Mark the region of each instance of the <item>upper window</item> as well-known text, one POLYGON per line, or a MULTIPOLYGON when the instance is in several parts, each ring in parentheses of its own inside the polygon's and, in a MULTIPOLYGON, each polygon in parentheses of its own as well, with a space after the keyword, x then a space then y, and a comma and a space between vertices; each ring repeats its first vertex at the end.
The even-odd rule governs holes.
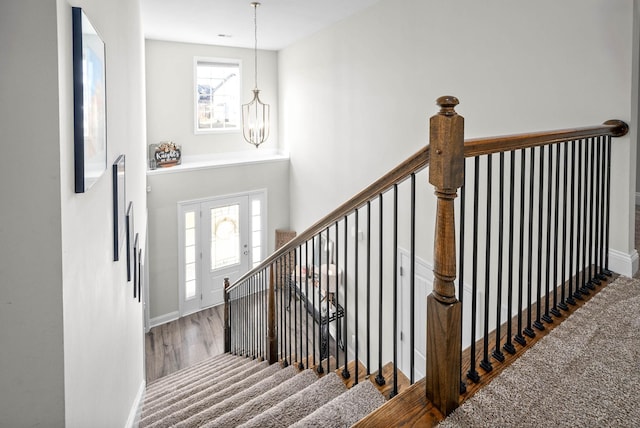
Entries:
POLYGON ((195 58, 195 128, 196 132, 240 130, 240 60, 227 60, 200 58, 195 58))

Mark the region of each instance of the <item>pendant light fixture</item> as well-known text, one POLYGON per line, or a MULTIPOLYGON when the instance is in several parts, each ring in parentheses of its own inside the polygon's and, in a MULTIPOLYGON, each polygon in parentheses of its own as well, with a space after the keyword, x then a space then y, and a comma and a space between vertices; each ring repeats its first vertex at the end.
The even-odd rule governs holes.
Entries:
POLYGON ((258 72, 257 57, 257 8, 261 4, 258 2, 252 2, 251 5, 254 9, 254 42, 255 86, 253 90, 253 98, 249 103, 242 106, 242 113, 243 135, 244 139, 249 143, 253 145, 257 148, 269 138, 270 105, 262 103, 259 97, 259 92, 257 81, 258 72))

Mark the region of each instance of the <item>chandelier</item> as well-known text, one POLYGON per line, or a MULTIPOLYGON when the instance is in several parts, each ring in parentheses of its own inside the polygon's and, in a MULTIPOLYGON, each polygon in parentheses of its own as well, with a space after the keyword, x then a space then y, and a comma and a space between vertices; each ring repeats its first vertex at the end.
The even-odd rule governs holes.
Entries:
POLYGON ((253 90, 253 98, 249 103, 242 105, 242 116, 243 136, 246 141, 257 148, 269 138, 270 105, 262 103, 259 97, 259 92, 257 81, 258 72, 257 49, 257 7, 261 4, 258 2, 251 2, 254 9, 254 43, 255 86, 253 90))

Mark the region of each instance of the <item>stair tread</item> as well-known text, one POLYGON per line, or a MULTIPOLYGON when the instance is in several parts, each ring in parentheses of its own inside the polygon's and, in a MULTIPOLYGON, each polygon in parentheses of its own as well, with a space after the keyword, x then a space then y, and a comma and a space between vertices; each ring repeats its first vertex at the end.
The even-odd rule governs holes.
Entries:
POLYGON ((146 391, 151 391, 160 386, 166 383, 169 383, 178 378, 184 378, 191 372, 206 368, 207 367, 217 365, 221 365, 226 362, 234 359, 239 358, 228 353, 226 354, 220 354, 206 359, 163 376, 158 378, 153 381, 148 383, 146 387, 146 391))
POLYGON ((347 391, 292 425, 291 428, 319 427, 326 428, 340 428, 352 425, 385 403, 385 400, 381 393, 377 390, 371 382, 362 382, 347 391))
POLYGON ((192 395, 216 385, 226 383, 228 379, 249 371, 254 372, 259 367, 263 367, 266 365, 253 360, 245 360, 240 363, 221 370, 216 370, 212 373, 204 373, 199 377, 190 380, 186 383, 182 382, 177 382, 175 387, 168 386, 168 387, 147 398, 143 407, 143 416, 148 412, 160 407, 164 407, 180 400, 186 396, 192 395))
POLYGON ((240 381, 245 377, 266 368, 268 362, 252 365, 245 370, 239 372, 233 376, 227 378, 213 384, 193 394, 188 390, 172 396, 159 406, 155 406, 152 410, 148 410, 141 420, 141 426, 152 426, 151 424, 185 407, 184 400, 196 400, 205 398, 226 387, 240 381))
POLYGON ((235 409, 209 422, 203 426, 207 428, 216 428, 235 427, 247 421, 281 401, 312 384, 317 378, 313 371, 309 370, 304 370, 285 382, 270 390, 267 394, 263 394, 247 402, 235 409))
POLYGON ((289 397, 240 426, 244 428, 265 428, 269 427, 278 428, 283 426, 287 426, 296 422, 314 411, 346 391, 347 389, 340 377, 334 373, 329 373, 304 389, 289 397))
MULTIPOLYGON (((199 427, 207 422, 220 416, 265 393, 298 374, 298 370, 292 366, 282 369, 278 363, 271 365, 279 369, 272 375, 258 382, 254 385, 234 395, 227 397, 213 405, 207 406, 205 402, 195 404, 188 409, 184 409, 186 414, 193 413, 182 421, 175 423, 175 428, 184 428, 199 427), (196 408, 202 408, 198 412, 196 408), (196 414, 191 412, 197 411, 196 414)), ((171 422, 171 419, 167 418, 167 422, 171 422)))
POLYGON ((219 376, 220 374, 249 363, 253 361, 242 357, 235 357, 237 358, 227 360, 221 363, 203 367, 189 372, 178 378, 171 379, 156 386, 152 389, 147 389, 145 403, 145 405, 155 400, 158 396, 162 396, 172 391, 175 391, 191 384, 195 381, 200 381, 205 377, 211 378, 219 376))

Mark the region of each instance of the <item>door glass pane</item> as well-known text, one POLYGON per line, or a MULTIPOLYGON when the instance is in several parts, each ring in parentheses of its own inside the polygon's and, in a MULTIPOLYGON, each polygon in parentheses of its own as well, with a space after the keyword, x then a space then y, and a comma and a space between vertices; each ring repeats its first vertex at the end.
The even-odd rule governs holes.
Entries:
POLYGON ((191 281, 187 281, 185 290, 186 296, 185 296, 187 300, 194 298, 196 293, 196 282, 197 281, 193 280, 191 281))
POLYGON ((239 204, 211 209, 211 270, 240 263, 240 242, 239 219, 239 204))
POLYGON ((194 298, 196 294, 196 246, 195 238, 196 228, 195 220, 196 216, 195 211, 184 212, 185 236, 185 245, 184 250, 185 258, 184 262, 185 272, 185 299, 189 300, 194 298))

